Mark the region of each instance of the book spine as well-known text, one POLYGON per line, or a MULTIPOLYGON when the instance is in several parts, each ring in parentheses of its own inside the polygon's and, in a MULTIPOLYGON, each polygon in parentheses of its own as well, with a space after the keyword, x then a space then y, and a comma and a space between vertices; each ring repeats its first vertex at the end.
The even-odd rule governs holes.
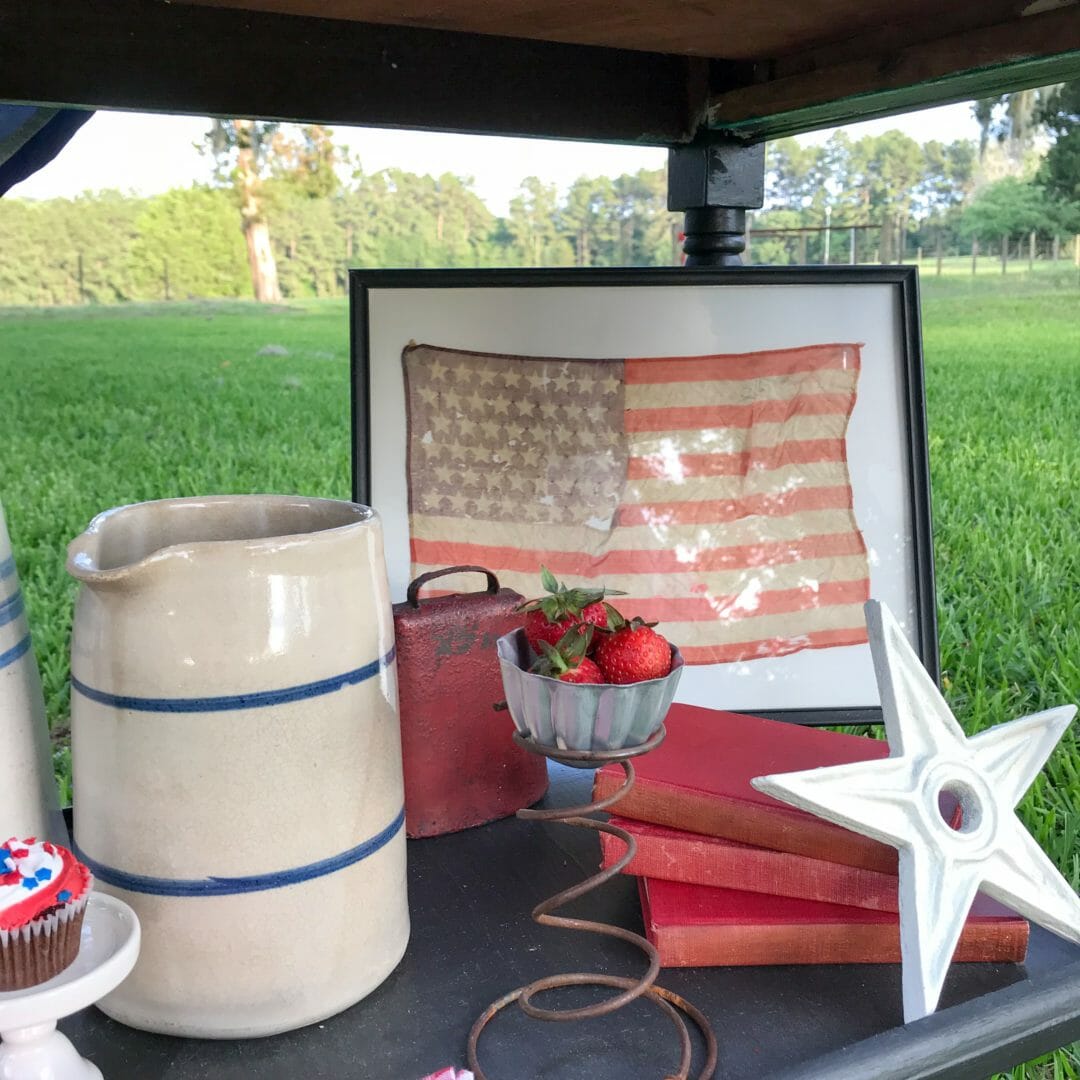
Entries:
MULTIPOLYGON (((645 927, 648 940, 658 948, 662 967, 707 966, 758 966, 804 964, 900 963, 899 926, 888 924, 864 925, 824 924, 820 923, 756 926, 738 925, 645 927)), ((953 958, 960 962, 1022 962, 1027 951, 1027 924, 1018 919, 965 927, 953 958)))
MULTIPOLYGON (((637 845, 637 854, 622 872, 632 875, 819 901, 889 912, 898 912, 898 884, 895 876, 772 850, 718 844, 689 834, 676 837, 644 834, 634 831, 633 822, 620 819, 615 822, 632 833, 637 845)), ((600 833, 602 866, 606 868, 620 858, 626 847, 617 837, 600 833)))
MULTIPOLYGON (((639 776, 634 787, 617 805, 620 816, 770 849, 893 875, 897 873, 897 855, 895 850, 883 844, 777 803, 775 807, 693 791, 655 782, 639 776)), ((598 799, 612 794, 623 782, 621 774, 599 770, 594 779, 594 797, 598 799)))

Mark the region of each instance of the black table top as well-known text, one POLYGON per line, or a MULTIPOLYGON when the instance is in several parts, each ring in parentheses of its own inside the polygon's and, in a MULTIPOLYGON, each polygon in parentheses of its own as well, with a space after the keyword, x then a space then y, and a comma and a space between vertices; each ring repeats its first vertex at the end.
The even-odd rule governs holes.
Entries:
MULTIPOLYGON (((444 1065, 465 1066, 465 1041, 476 1015, 501 994, 543 975, 579 970, 636 976, 645 966, 639 950, 609 938, 535 926, 528 914, 537 902, 596 871, 599 841, 592 831, 509 819, 480 828, 408 844, 412 941, 398 969, 367 999, 331 1020, 284 1035, 244 1041, 188 1040, 134 1031, 90 1008, 61 1022, 60 1027, 109 1080, 234 1080, 255 1076, 265 1080, 414 1080, 444 1065)), ((1080 949, 1033 926, 1028 958, 1024 965, 956 964, 949 973, 937 1015, 902 1026, 899 965, 807 966, 663 970, 658 983, 686 997, 709 1017, 720 1043, 717 1077, 780 1077, 809 1080, 859 1080, 926 1077, 979 1078, 1080 1038, 1080 949)), ((674 1030, 656 1007, 640 1000, 608 1018, 555 1023, 532 1020, 511 1007, 493 1021, 479 1042, 481 1061, 490 1080, 618 1080, 662 1078, 678 1061, 674 1030)), ((563 911, 642 930, 634 880, 621 876, 563 911)), ((566 805, 587 801, 591 773, 551 765, 552 787, 545 804, 566 805)), ((581 1005, 611 991, 581 990, 537 1000, 543 1005, 581 1005)))

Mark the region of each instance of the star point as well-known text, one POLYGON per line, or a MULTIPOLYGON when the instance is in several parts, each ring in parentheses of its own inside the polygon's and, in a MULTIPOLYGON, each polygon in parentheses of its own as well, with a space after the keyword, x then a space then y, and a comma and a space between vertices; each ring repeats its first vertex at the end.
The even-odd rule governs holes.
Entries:
POLYGON ((873 600, 866 604, 867 625, 890 751, 888 758, 754 778, 753 787, 825 819, 898 848, 904 1021, 918 1019, 935 1011, 947 971, 976 892, 983 891, 1054 933, 1080 943, 1080 899, 1015 815, 1015 808, 1076 714, 1075 705, 1055 708, 966 736, 894 618, 885 606, 873 600), (943 793, 958 801, 961 813, 957 823, 946 819, 940 807, 943 793))

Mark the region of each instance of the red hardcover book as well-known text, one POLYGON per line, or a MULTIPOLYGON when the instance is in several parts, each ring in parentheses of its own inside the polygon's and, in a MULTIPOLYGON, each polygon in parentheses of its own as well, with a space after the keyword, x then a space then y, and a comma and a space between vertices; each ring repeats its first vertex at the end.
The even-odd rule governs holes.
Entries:
MULTIPOLYGON (((634 761, 637 777, 633 790, 616 804, 619 816, 875 871, 897 874, 897 857, 895 849, 799 810, 755 790, 749 782, 756 776, 887 757, 889 748, 884 741, 675 703, 666 717, 667 738, 659 748, 634 761)), ((609 764, 596 772, 593 794, 599 798, 612 794, 625 780, 620 766, 609 764)))
MULTIPOLYGON (((641 877, 639 884, 646 937, 659 951, 662 966, 756 966, 802 964, 896 963, 900 962, 899 915, 854 907, 641 877)), ((1029 930, 1027 921, 989 899, 978 895, 952 958, 957 962, 1022 962, 1026 954, 1029 930)))
MULTIPOLYGON (((898 911, 898 878, 891 874, 749 845, 612 815, 609 822, 630 832, 637 844, 637 853, 623 872, 631 875, 853 906, 889 912, 898 911)), ((625 851, 625 843, 606 833, 599 833, 603 868, 617 861, 625 851)))

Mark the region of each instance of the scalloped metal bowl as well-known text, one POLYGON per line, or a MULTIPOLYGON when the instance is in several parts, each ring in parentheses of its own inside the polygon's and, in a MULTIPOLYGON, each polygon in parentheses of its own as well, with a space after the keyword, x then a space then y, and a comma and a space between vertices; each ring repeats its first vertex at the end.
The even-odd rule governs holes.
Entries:
POLYGON ((615 750, 643 743, 655 732, 668 712, 680 679, 684 662, 677 648, 673 647, 673 659, 671 672, 663 678, 626 685, 571 684, 527 671, 535 659, 522 628, 498 638, 497 648, 508 707, 515 725, 522 734, 545 746, 586 751, 615 750))

